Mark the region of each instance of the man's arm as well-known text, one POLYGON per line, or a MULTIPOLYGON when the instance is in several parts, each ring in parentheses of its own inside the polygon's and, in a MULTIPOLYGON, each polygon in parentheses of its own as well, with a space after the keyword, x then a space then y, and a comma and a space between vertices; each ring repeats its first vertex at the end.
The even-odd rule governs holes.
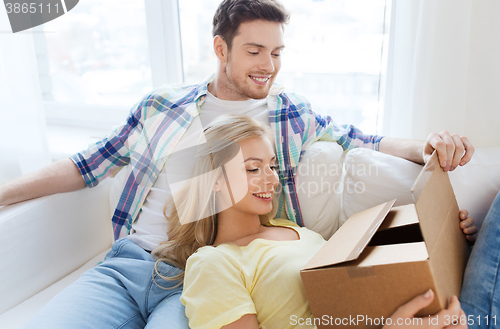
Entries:
POLYGON ((418 163, 422 164, 428 161, 435 149, 437 152, 441 167, 448 171, 452 171, 458 167, 466 164, 470 161, 475 150, 469 140, 465 137, 459 137, 457 134, 451 135, 446 131, 444 131, 439 134, 434 133, 430 134, 425 142, 423 141, 385 137, 380 142, 379 147, 379 151, 388 154, 396 156, 418 163))
MULTIPOLYGON (((330 116, 322 116, 312 111, 309 103, 304 98, 300 98, 301 103, 304 104, 312 124, 314 121, 314 128, 317 140, 334 141, 343 147, 345 151, 358 147, 371 148, 381 152, 403 158, 416 163, 423 164, 429 160, 435 149, 437 151, 440 164, 446 171, 452 171, 458 167, 467 164, 471 159, 474 153, 474 148, 468 139, 445 131, 438 133, 431 133, 425 142, 423 141, 377 136, 378 135, 365 135, 358 129, 351 125, 338 125, 334 123, 330 116)), ((305 134, 305 138, 309 138, 309 134, 305 134)), ((303 122, 308 122, 305 118, 303 122)))
POLYGON ((15 179, 0 186, 0 206, 11 204, 52 194, 77 190, 87 186, 86 185, 78 169, 71 159, 67 158, 56 162, 48 166, 37 171, 15 179))
POLYGON ((422 164, 424 163, 423 156, 423 150, 425 145, 424 141, 413 140, 388 137, 383 137, 379 145, 379 151, 383 153, 403 158, 410 161, 417 163, 422 164))

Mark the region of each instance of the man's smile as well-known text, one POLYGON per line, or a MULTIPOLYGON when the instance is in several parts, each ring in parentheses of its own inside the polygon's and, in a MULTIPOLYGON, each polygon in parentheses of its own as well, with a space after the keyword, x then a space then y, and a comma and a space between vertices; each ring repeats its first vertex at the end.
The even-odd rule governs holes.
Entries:
POLYGON ((271 77, 272 76, 257 76, 249 75, 250 78, 255 82, 260 85, 265 85, 271 77))

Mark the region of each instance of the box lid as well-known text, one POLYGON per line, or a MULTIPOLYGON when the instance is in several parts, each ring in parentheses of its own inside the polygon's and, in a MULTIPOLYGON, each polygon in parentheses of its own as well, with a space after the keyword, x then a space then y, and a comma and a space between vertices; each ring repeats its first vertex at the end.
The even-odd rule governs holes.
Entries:
POLYGON ((429 160, 425 165, 419 174, 412 187, 411 191, 415 205, 418 201, 435 169, 440 167, 438 159, 437 153, 438 152, 434 151, 429 160))
POLYGON ((448 174, 440 167, 436 151, 425 166, 415 182, 412 191, 415 201, 422 234, 427 245, 430 256, 438 241, 446 220, 450 216, 456 220, 456 227, 454 230, 461 234, 458 223, 458 215, 459 211, 452 186, 448 174))
POLYGON ((415 208, 415 204, 407 204, 409 205, 397 206, 392 208, 381 225, 378 231, 382 231, 390 229, 395 228, 411 225, 420 223, 416 215, 415 208))
POLYGON ((303 270, 328 266, 357 259, 369 242, 372 237, 378 229, 394 204, 396 199, 390 201, 371 208, 355 214, 349 218, 307 264, 303 270))

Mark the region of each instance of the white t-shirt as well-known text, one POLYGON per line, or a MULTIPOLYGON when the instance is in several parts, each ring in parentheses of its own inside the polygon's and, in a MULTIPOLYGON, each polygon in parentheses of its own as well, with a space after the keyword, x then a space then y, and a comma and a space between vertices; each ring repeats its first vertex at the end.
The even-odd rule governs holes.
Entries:
MULTIPOLYGON (((168 240, 167 233, 167 221, 164 215, 163 210, 166 202, 171 196, 171 192, 167 178, 166 168, 168 168, 170 178, 178 173, 182 173, 186 171, 182 161, 170 162, 168 158, 166 163, 146 198, 141 211, 137 219, 132 225, 131 234, 127 237, 142 248, 150 251, 154 249, 162 242, 168 240)), ((205 100, 201 107, 201 112, 193 121, 189 126, 174 150, 172 154, 186 148, 197 145, 204 128, 219 116, 225 114, 232 114, 247 115, 257 120, 269 125, 267 99, 257 100, 252 99, 244 101, 230 101, 220 100, 208 92, 205 100)))

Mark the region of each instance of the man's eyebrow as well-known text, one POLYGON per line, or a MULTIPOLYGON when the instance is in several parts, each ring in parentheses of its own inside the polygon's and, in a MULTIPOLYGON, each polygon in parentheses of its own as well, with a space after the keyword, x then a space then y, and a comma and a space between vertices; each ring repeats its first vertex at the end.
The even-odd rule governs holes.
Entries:
MULTIPOLYGON (((246 162, 251 160, 256 161, 263 162, 263 160, 259 158, 251 157, 249 158, 248 158, 245 160, 243 161, 246 162)), ((271 161, 276 159, 276 156, 275 156, 271 158, 271 161)))
MULTIPOLYGON (((260 44, 254 43, 246 43, 242 46, 258 47, 257 48, 265 49, 267 47, 265 46, 260 44)), ((278 47, 277 47, 273 50, 280 50, 285 48, 285 46, 283 45, 278 47)))

